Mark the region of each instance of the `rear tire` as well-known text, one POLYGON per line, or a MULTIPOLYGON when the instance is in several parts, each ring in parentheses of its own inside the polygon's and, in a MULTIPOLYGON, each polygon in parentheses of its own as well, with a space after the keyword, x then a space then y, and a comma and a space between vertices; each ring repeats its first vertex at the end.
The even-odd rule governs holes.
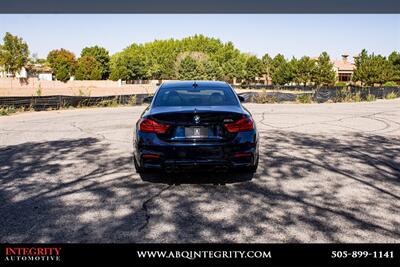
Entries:
POLYGON ((257 171, 257 166, 249 166, 251 167, 246 167, 244 170, 245 172, 254 173, 257 171))
POLYGON ((254 165, 246 168, 246 170, 252 173, 255 173, 257 171, 259 159, 259 156, 257 156, 257 159, 254 165))
POLYGON ((141 168, 137 162, 135 155, 133 158, 135 169, 138 174, 142 174, 146 172, 146 169, 142 167, 141 168))

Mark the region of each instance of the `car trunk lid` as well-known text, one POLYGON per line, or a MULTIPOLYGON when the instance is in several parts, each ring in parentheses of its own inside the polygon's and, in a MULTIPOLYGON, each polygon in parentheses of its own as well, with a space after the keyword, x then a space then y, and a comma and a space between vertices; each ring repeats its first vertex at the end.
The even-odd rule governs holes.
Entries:
POLYGON ((224 124, 236 121, 244 116, 243 111, 240 107, 220 107, 222 106, 214 107, 175 107, 159 109, 154 108, 149 116, 149 118, 153 119, 162 124, 170 125, 169 129, 167 133, 159 136, 159 138, 165 141, 175 142, 200 141, 221 141, 228 140, 234 137, 234 135, 226 131, 224 124))

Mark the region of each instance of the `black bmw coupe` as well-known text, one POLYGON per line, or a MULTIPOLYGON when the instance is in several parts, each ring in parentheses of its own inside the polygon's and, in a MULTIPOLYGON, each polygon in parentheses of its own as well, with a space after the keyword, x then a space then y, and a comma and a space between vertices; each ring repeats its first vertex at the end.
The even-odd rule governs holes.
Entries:
POLYGON ((231 169, 240 169, 252 172, 256 171, 259 159, 258 136, 256 125, 249 111, 241 105, 242 98, 237 95, 230 85, 224 82, 208 81, 181 81, 164 83, 160 86, 153 97, 146 100, 151 103, 142 114, 136 125, 134 135, 134 161, 136 169, 139 173, 157 169, 172 172, 199 170, 227 171, 231 169))

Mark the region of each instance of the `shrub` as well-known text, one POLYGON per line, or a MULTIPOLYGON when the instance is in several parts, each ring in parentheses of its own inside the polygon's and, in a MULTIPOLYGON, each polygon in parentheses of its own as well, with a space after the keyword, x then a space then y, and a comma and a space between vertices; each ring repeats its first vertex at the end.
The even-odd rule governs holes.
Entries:
POLYGON ((352 101, 355 102, 360 102, 362 101, 361 94, 360 92, 355 93, 357 94, 352 95, 352 101))
POLYGON ((262 104, 267 103, 276 103, 278 102, 277 98, 273 95, 269 94, 263 88, 263 92, 258 94, 257 96, 252 99, 255 101, 253 102, 262 104))
POLYGON ((359 102, 363 101, 363 98, 360 91, 355 93, 351 92, 351 90, 347 88, 343 88, 338 91, 336 96, 334 100, 334 102, 359 102))
POLYGON ((394 99, 398 97, 399 96, 395 93, 397 92, 393 92, 393 91, 385 95, 385 99, 394 99))
POLYGON ((118 102, 117 99, 113 99, 111 100, 103 100, 99 102, 96 106, 101 107, 116 107, 118 106, 118 102))
POLYGON ((337 93, 334 99, 333 98, 334 102, 347 102, 352 101, 352 96, 350 90, 345 87, 337 91, 337 93))
POLYGON ((298 96, 297 97, 297 101, 304 104, 308 104, 313 102, 312 98, 312 94, 306 93, 307 94, 302 94, 298 96))
POLYGON ((368 94, 366 97, 366 101, 371 102, 376 100, 376 99, 375 95, 371 94, 368 94))
POLYGON ((16 112, 18 111, 14 108, 16 107, 11 106, 9 107, 0 107, 0 116, 6 116, 16 112))
POLYGON ((334 84, 336 85, 334 86, 341 87, 345 87, 348 85, 344 82, 338 82, 334 84))
POLYGON ((131 96, 128 102, 128 105, 136 105, 137 102, 136 95, 132 95, 134 96, 131 96))
POLYGON ((382 86, 387 87, 399 87, 399 86, 396 82, 392 81, 389 81, 387 82, 382 86))

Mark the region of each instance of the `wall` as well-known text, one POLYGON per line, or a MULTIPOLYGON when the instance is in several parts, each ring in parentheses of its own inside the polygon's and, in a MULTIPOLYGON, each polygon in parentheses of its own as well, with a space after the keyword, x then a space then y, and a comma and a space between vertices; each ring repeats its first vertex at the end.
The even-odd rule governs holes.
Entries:
POLYGON ((65 83, 58 81, 49 81, 39 80, 36 78, 21 79, 11 78, 0 78, 0 96, 27 96, 38 95, 38 91, 40 88, 41 95, 45 96, 50 95, 71 95, 102 96, 111 95, 134 94, 145 94, 154 93, 156 86, 155 84, 129 84, 120 86, 118 81, 105 80, 83 81, 69 81, 65 83))

